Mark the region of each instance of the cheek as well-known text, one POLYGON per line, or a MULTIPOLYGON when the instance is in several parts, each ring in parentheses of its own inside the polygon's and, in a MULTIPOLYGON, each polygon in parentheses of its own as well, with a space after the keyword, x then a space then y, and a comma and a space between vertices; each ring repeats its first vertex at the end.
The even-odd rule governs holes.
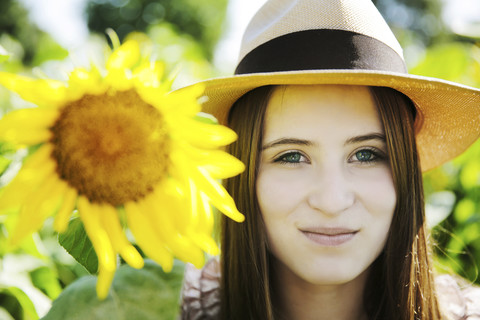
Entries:
POLYGON ((379 170, 373 171, 367 176, 357 177, 357 193, 358 197, 371 214, 375 216, 375 218, 380 218, 383 216, 387 216, 392 215, 396 205, 396 193, 392 177, 389 168, 379 168, 379 170))
POLYGON ((305 190, 304 179, 301 178, 299 173, 297 173, 293 176, 290 174, 276 170, 265 169, 260 171, 257 179, 256 190, 259 206, 264 217, 267 221, 271 217, 287 215, 290 212, 301 202, 305 194, 305 190))
POLYGON ((396 205, 397 197, 392 177, 389 170, 384 170, 377 173, 375 177, 371 177, 364 182, 358 190, 358 195, 360 200, 368 215, 365 219, 368 223, 370 231, 368 237, 379 244, 385 242, 389 231, 396 205))

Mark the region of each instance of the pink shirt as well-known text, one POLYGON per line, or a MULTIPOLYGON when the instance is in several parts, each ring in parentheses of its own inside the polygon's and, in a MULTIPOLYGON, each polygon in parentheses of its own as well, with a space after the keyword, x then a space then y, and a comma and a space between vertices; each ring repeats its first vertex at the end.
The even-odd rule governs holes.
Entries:
MULTIPOLYGON (((184 281, 182 291, 181 320, 196 320, 217 319, 220 311, 220 297, 219 292, 220 266, 217 259, 212 259, 207 262, 203 269, 197 269, 191 264, 186 265, 184 281)), ((480 320, 480 288, 469 284, 464 285, 459 285, 460 281, 449 275, 440 275, 435 280, 436 290, 441 311, 446 319, 451 320, 480 320)))

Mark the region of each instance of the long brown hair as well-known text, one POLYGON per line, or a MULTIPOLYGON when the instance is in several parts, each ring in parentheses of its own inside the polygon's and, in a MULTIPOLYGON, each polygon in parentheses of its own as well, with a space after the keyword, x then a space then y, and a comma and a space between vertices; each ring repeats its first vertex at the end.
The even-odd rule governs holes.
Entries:
MULTIPOLYGON (((417 152, 414 133, 415 108, 410 100, 402 94, 390 88, 371 87, 370 91, 375 102, 384 126, 393 179, 397 195, 397 204, 384 251, 373 264, 365 290, 364 300, 365 308, 370 319, 433 320, 440 319, 432 278, 425 223, 422 177, 417 152)), ((246 171, 239 176, 226 180, 225 186, 233 197, 240 211, 246 215, 246 221, 239 224, 223 217, 222 223, 221 244, 222 248, 221 265, 221 319, 275 319, 275 307, 272 302, 270 262, 270 258, 267 246, 265 228, 256 197, 256 185, 263 135, 264 115, 274 86, 266 86, 251 91, 238 100, 232 108, 229 115, 229 126, 238 133, 239 139, 229 147, 229 152, 241 160, 246 164, 246 171)))

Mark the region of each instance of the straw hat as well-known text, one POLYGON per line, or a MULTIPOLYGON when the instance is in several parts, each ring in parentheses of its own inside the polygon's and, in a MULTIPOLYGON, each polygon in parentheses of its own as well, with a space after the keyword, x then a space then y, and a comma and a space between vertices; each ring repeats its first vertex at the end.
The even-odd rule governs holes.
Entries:
POLYGON ((416 137, 423 171, 436 167, 462 153, 480 136, 480 90, 447 81, 408 74, 406 68, 401 47, 383 18, 370 0, 269 0, 252 19, 245 32, 242 42, 239 60, 234 76, 208 80, 203 82, 208 100, 203 106, 203 110, 214 115, 224 125, 231 106, 236 100, 249 91, 260 86, 294 84, 304 85, 319 84, 339 84, 389 87, 401 92, 410 98, 417 108, 416 137))

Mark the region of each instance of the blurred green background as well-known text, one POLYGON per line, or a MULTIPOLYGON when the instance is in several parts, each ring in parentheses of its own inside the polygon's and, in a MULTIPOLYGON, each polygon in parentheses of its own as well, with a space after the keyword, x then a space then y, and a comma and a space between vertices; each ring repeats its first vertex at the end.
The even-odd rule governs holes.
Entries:
MULTIPOLYGON (((231 73, 234 67, 239 39, 248 18, 264 1, 246 0, 114 0, 21 0, 0 0, 0 70, 64 80, 74 67, 101 63, 108 45, 105 29, 112 28, 122 40, 131 31, 145 32, 155 43, 154 56, 166 61, 170 71, 179 68, 180 72, 174 86, 179 87, 202 79, 231 73), (67 19, 66 4, 74 5, 81 25, 66 31, 61 23, 67 19), (49 13, 48 19, 56 21, 49 26, 40 17, 42 12, 49 13), (56 31, 64 31, 62 39, 56 31)), ((5 250, 5 240, 9 227, 5 217, 0 215, 0 319, 88 319, 104 319, 107 313, 110 319, 175 319, 178 314, 178 301, 183 269, 182 263, 177 263, 172 273, 166 274, 154 263, 148 262, 146 268, 138 271, 123 265, 116 276, 113 289, 118 300, 97 301, 94 291, 94 279, 87 270, 96 271, 87 262, 76 262, 84 252, 73 252, 64 237, 59 240, 48 220, 42 230, 13 252, 5 250)), ((376 4, 392 28, 403 47, 406 60, 411 73, 442 78, 480 88, 480 47, 476 44, 480 37, 480 8, 471 6, 472 1, 464 0, 451 7, 451 1, 431 0, 376 0, 376 4), (478 20, 468 18, 474 15, 478 20)), ((425 174, 425 187, 428 222, 432 230, 432 242, 436 270, 440 273, 456 273, 479 285, 478 267, 480 260, 480 140, 464 154, 441 167, 425 174)), ((15 151, 7 144, 0 144, 0 187, 6 184, 17 170, 28 150, 15 151)), ((31 105, 0 87, 0 113, 31 105)), ((77 233, 82 231, 78 223, 71 223, 77 233)))

